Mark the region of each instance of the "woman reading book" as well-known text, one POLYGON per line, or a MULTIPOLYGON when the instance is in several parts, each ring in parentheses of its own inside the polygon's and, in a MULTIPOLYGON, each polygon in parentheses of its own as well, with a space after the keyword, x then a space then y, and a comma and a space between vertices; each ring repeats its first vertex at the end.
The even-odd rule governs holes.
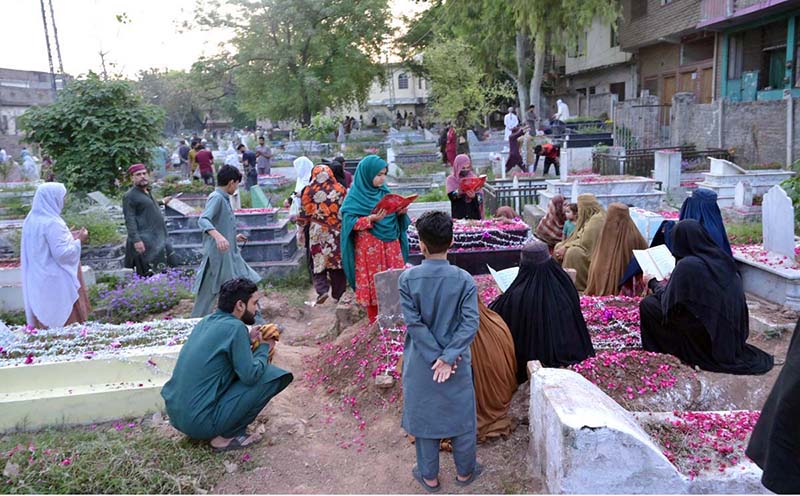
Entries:
POLYGON ((478 220, 482 218, 482 188, 475 190, 468 188, 461 179, 473 178, 478 179, 472 169, 471 161, 468 155, 462 154, 455 157, 452 168, 453 173, 446 178, 446 191, 451 203, 451 211, 453 219, 474 219, 478 220))
POLYGON ((341 242, 342 264, 348 282, 355 291, 356 301, 366 307, 370 322, 374 322, 377 317, 377 298, 374 283, 374 274, 390 269, 403 268, 408 257, 408 247, 407 230, 410 223, 406 206, 396 212, 389 212, 385 209, 372 211, 390 191, 385 184, 387 169, 386 161, 375 155, 370 155, 359 161, 352 184, 342 205, 342 225, 341 242))
POLYGON ((672 232, 672 253, 678 261, 667 283, 649 279, 648 284, 653 294, 640 301, 642 347, 648 351, 671 354, 688 364, 708 371, 735 374, 764 374, 773 367, 773 357, 746 342, 749 334, 749 315, 742 283, 734 259, 720 248, 697 220, 685 220, 677 223, 672 232))

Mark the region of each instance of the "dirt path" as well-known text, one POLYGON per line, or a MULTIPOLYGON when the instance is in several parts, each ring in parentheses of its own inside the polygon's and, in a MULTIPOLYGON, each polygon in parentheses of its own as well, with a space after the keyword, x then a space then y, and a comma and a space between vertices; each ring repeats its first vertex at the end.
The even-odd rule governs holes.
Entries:
MULTIPOLYGON (((211 492, 218 493, 424 493, 409 473, 415 461, 415 452, 400 426, 400 419, 397 411, 387 411, 382 415, 371 416, 364 431, 359 431, 352 420, 337 411, 334 398, 308 388, 304 381, 304 370, 308 365, 308 358, 317 355, 316 339, 335 325, 335 305, 331 302, 315 308, 289 308, 271 296, 266 313, 285 329, 281 344, 276 350, 275 364, 294 373, 295 379, 292 385, 272 401, 259 417, 256 430, 265 432, 265 441, 248 451, 255 468, 226 475, 211 492)), ((454 484, 455 471, 451 454, 441 453, 441 478, 446 492, 461 493, 525 493, 541 491, 541 485, 527 476, 526 455, 528 445, 527 422, 527 390, 525 384, 516 395, 511 413, 518 425, 510 438, 478 446, 478 457, 487 467, 486 473, 466 491, 454 484)))

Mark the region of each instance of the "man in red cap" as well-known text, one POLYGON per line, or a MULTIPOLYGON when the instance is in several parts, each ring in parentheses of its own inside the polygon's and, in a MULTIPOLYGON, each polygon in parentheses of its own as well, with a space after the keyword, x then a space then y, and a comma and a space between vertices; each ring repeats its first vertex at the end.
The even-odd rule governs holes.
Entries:
MULTIPOLYGON (((159 206, 150 193, 150 179, 146 166, 142 164, 133 164, 128 169, 128 173, 131 177, 133 185, 130 190, 125 193, 122 203, 127 232, 127 237, 125 257, 125 267, 134 268, 139 275, 148 276, 169 266, 178 265, 171 245, 168 241, 166 225, 159 206)), ((166 196, 160 204, 166 205, 172 197, 166 196)))

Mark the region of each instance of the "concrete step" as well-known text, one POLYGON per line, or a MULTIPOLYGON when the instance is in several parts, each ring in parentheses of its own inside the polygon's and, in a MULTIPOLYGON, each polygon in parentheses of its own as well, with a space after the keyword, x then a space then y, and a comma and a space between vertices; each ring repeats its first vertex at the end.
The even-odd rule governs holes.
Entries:
MULTIPOLYGON (((260 227, 265 227, 277 223, 278 219, 279 210, 277 209, 271 211, 251 213, 236 213, 237 226, 260 227)), ((166 216, 166 223, 168 231, 180 229, 196 229, 199 215, 191 216, 166 216)))
MULTIPOLYGON (((285 236, 288 232, 287 227, 289 223, 289 219, 283 219, 272 225, 253 227, 246 227, 238 229, 238 232, 247 236, 250 242, 255 241, 271 241, 285 236)), ((198 228, 192 229, 179 229, 168 231, 170 241, 176 245, 202 244, 203 238, 203 232, 198 228)))
MULTIPOLYGON (((244 246, 240 245, 242 256, 247 262, 278 261, 290 259, 297 249, 295 232, 288 232, 279 238, 268 241, 248 241, 244 246)), ((180 260, 182 260, 182 265, 192 265, 199 264, 203 256, 203 249, 202 244, 196 244, 177 245, 173 245, 173 249, 180 260)))

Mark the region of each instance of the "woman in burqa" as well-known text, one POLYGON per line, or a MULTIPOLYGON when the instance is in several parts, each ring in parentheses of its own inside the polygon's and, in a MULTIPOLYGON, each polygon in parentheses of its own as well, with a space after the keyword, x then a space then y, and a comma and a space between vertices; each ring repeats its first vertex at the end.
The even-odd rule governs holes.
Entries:
POLYGON ((606 213, 593 194, 580 194, 578 198, 578 216, 575 229, 568 239, 556 244, 553 254, 555 258, 561 262, 563 267, 576 270, 575 286, 580 292, 586 288, 591 258, 597 241, 605 223, 606 213))
MULTIPOLYGON (((595 296, 617 295, 620 291, 618 283, 633 255, 633 250, 647 249, 647 242, 641 234, 630 216, 628 205, 614 202, 609 205, 606 221, 600 234, 590 263, 587 287, 583 294, 595 296)), ((634 282, 639 278, 633 278, 634 282)))
POLYGON ((763 471, 761 482, 767 489, 780 494, 800 494, 800 414, 800 337, 800 320, 798 320, 789 347, 784 365, 764 405, 749 442, 746 453, 763 471))
POLYGON ((595 354, 580 306, 578 293, 569 276, 550 255, 548 246, 540 241, 533 241, 525 246, 522 251, 518 275, 506 292, 500 296, 490 305, 490 309, 498 313, 509 326, 514 342, 517 365, 517 381, 521 384, 527 380, 526 363, 531 360, 538 360, 546 367, 559 367, 578 363, 595 354))
POLYGON ((749 334, 749 318, 743 286, 733 258, 719 248, 705 229, 695 219, 678 222, 672 231, 672 252, 678 262, 668 281, 660 284, 653 278, 647 283, 653 293, 640 301, 641 333, 643 348, 647 351, 671 354, 688 364, 709 371, 745 375, 764 374, 773 367, 773 356, 745 342, 749 334))

